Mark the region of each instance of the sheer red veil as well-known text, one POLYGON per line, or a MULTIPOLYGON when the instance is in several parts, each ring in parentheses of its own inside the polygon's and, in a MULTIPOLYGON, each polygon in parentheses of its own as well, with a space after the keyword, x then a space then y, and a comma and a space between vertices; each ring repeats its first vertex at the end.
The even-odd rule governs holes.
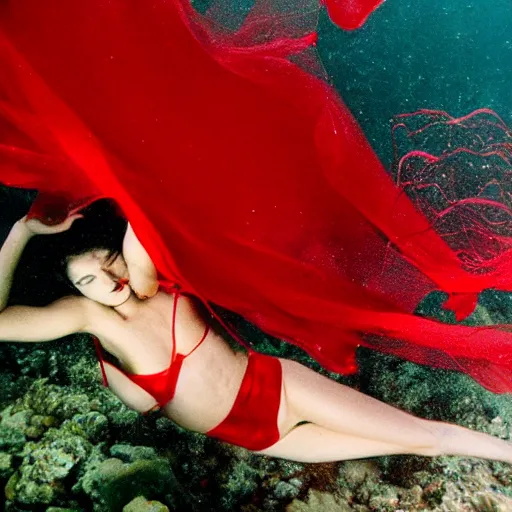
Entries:
MULTIPOLYGON (((164 278, 205 300, 241 314, 267 332, 301 346, 328 369, 344 373, 356 371, 354 348, 363 344, 417 361, 466 372, 495 392, 512 392, 512 337, 504 327, 478 328, 448 325, 411 314, 421 299, 433 289, 449 293, 448 305, 462 317, 472 312, 478 293, 487 287, 510 291, 512 284, 507 178, 510 173, 510 132, 493 113, 483 111, 456 121, 444 113, 424 112, 399 119, 395 128, 412 142, 433 129, 445 141, 474 134, 471 144, 454 147, 397 150, 394 179, 385 171, 347 108, 328 83, 315 51, 318 0, 257 1, 241 22, 226 16, 216 3, 204 15, 194 11, 187 0, 73 0, 19 0, 0 3, 0 180, 7 185, 39 189, 41 193, 32 213, 55 218, 100 197, 111 197, 118 203, 164 278), (465 171, 473 173, 470 188, 463 190, 457 183, 467 182, 465 171), (485 159, 484 174, 472 172, 485 159)), ((324 1, 333 20, 344 28, 358 28, 381 1, 335 1, 324 1)))

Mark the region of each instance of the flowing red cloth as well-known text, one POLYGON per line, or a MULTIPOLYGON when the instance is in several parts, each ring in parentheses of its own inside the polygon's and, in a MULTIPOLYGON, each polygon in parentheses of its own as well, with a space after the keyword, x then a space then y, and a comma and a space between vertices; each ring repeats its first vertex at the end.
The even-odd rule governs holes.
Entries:
POLYGON ((326 5, 330 17, 332 21, 342 28, 349 30, 359 28, 365 23, 369 15, 379 6, 385 1, 383 0, 360 0, 356 1, 344 0, 323 0, 322 3, 326 5))
MULTIPOLYGON (((494 392, 512 391, 512 337, 503 328, 482 329, 444 324, 412 315, 420 299, 435 288, 451 294, 450 304, 461 316, 470 312, 480 291, 486 288, 512 289, 511 253, 506 242, 472 268, 427 214, 387 174, 345 105, 326 81, 314 50, 318 4, 310 0, 257 1, 242 23, 224 24, 222 9, 216 4, 204 15, 197 14, 186 0, 73 0, 15 0, 0 3, 0 180, 7 185, 38 188, 42 193, 35 213, 66 211, 103 196, 115 198, 166 281, 179 282, 185 291, 241 314, 267 332, 301 346, 328 369, 344 373, 356 371, 355 348, 363 344, 443 368, 464 370, 494 392)), ((379 2, 354 2, 360 9, 342 9, 343 2, 325 2, 339 23, 358 27, 379 2)), ((468 243, 469 259, 475 250, 468 243)), ((470 229, 459 236, 468 239, 470 229)))

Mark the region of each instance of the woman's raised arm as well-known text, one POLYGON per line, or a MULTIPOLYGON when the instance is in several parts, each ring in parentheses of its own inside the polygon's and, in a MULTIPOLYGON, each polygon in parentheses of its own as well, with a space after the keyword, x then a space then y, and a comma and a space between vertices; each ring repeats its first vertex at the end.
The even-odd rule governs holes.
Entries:
POLYGON ((88 310, 88 300, 81 297, 70 297, 59 300, 48 306, 40 308, 24 306, 18 306, 6 307, 10 292, 14 273, 24 249, 32 236, 59 233, 67 230, 80 215, 72 215, 59 225, 49 226, 35 219, 28 220, 24 217, 15 223, 0 250, 0 341, 47 341, 87 329, 88 310))
POLYGON ((13 276, 19 261, 27 243, 34 234, 29 228, 23 218, 15 223, 11 230, 0 251, 0 311, 4 310, 7 304, 12 284, 13 276))
POLYGON ((130 286, 139 298, 147 298, 151 297, 157 293, 158 289, 157 271, 149 255, 138 239, 129 223, 127 229, 123 242, 123 256, 127 265, 130 281, 130 286))
POLYGON ((69 296, 59 300, 45 307, 13 306, 7 308, 0 312, 0 341, 39 342, 54 340, 74 333, 88 331, 90 301, 84 297, 69 296))
POLYGON ((13 226, 7 238, 0 249, 0 311, 4 310, 7 305, 12 283, 13 276, 21 256, 29 240, 35 235, 48 235, 60 233, 69 229, 75 220, 84 217, 80 214, 75 214, 70 216, 60 223, 55 225, 47 225, 36 219, 30 219, 24 217, 16 222, 13 226))

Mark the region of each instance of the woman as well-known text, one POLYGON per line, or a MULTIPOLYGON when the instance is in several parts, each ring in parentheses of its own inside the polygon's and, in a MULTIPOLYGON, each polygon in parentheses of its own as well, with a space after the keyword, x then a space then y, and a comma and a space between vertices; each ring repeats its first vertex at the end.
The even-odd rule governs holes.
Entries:
MULTIPOLYGON (((180 284, 186 291, 243 316, 269 334, 300 346, 328 370, 347 374, 357 371, 355 352, 360 344, 418 362, 467 373, 492 392, 512 392, 512 335, 496 325, 485 329, 444 323, 412 314, 422 299, 436 289, 450 296, 446 306, 462 318, 471 313, 482 289, 512 290, 512 238, 506 228, 512 215, 507 194, 481 193, 506 180, 510 173, 487 163, 469 198, 455 184, 474 183, 475 177, 464 164, 459 179, 452 178, 453 161, 465 148, 441 152, 450 157, 446 173, 438 164, 420 170, 397 185, 389 176, 354 119, 326 78, 314 50, 319 3, 324 3, 342 26, 358 26, 378 1, 255 1, 240 21, 229 16, 225 23, 215 15, 230 11, 215 0, 204 17, 193 9, 190 0, 139 2, 91 0, 20 0, 0 2, 0 181, 7 185, 41 190, 40 210, 56 201, 59 211, 72 211, 96 198, 111 197, 119 204, 163 278, 180 284), (440 212, 430 203, 447 198, 440 212), (438 180, 429 180, 432 167, 439 171, 438 180), (411 199, 405 194, 416 187, 420 192, 411 199)), ((487 155, 505 153, 511 141, 505 128, 500 139, 506 148, 496 148, 496 135, 482 136, 498 121, 485 118, 470 140, 490 142, 478 150, 487 155)), ((436 129, 431 140, 455 141, 451 131, 439 136, 440 125, 467 134, 476 123, 436 115, 423 121, 436 129)), ((437 154, 423 155, 415 140, 427 163, 438 162, 437 154)), ((406 131, 417 135, 416 120, 406 131)))
POLYGON ((304 462, 320 462, 404 453, 432 456, 443 454, 473 456, 512 463, 512 445, 505 441, 455 425, 419 419, 337 383, 295 362, 255 353, 235 353, 219 335, 211 331, 189 298, 179 294, 178 288, 172 293, 157 292, 155 267, 129 225, 124 239, 122 255, 101 247, 66 257, 66 276, 81 295, 65 297, 45 307, 6 306, 15 269, 28 241, 35 235, 50 235, 67 231, 81 215, 74 214, 61 223, 49 227, 37 219, 24 217, 15 223, 0 252, 0 339, 27 342, 47 341, 78 332, 88 333, 99 339, 99 353, 103 348, 119 361, 121 369, 100 359, 104 377, 112 390, 126 405, 142 413, 159 408, 163 414, 182 426, 247 448, 258 453, 304 462))

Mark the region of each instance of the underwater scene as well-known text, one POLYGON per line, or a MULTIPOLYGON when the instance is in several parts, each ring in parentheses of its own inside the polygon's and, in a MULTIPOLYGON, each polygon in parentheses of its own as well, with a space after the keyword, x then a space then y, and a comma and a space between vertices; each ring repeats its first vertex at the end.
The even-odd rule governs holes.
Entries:
POLYGON ((0 486, 0 511, 19 512, 416 512, 512 512, 512 3, 508 0, 77 0, 5 0, 0 3, 0 486))

